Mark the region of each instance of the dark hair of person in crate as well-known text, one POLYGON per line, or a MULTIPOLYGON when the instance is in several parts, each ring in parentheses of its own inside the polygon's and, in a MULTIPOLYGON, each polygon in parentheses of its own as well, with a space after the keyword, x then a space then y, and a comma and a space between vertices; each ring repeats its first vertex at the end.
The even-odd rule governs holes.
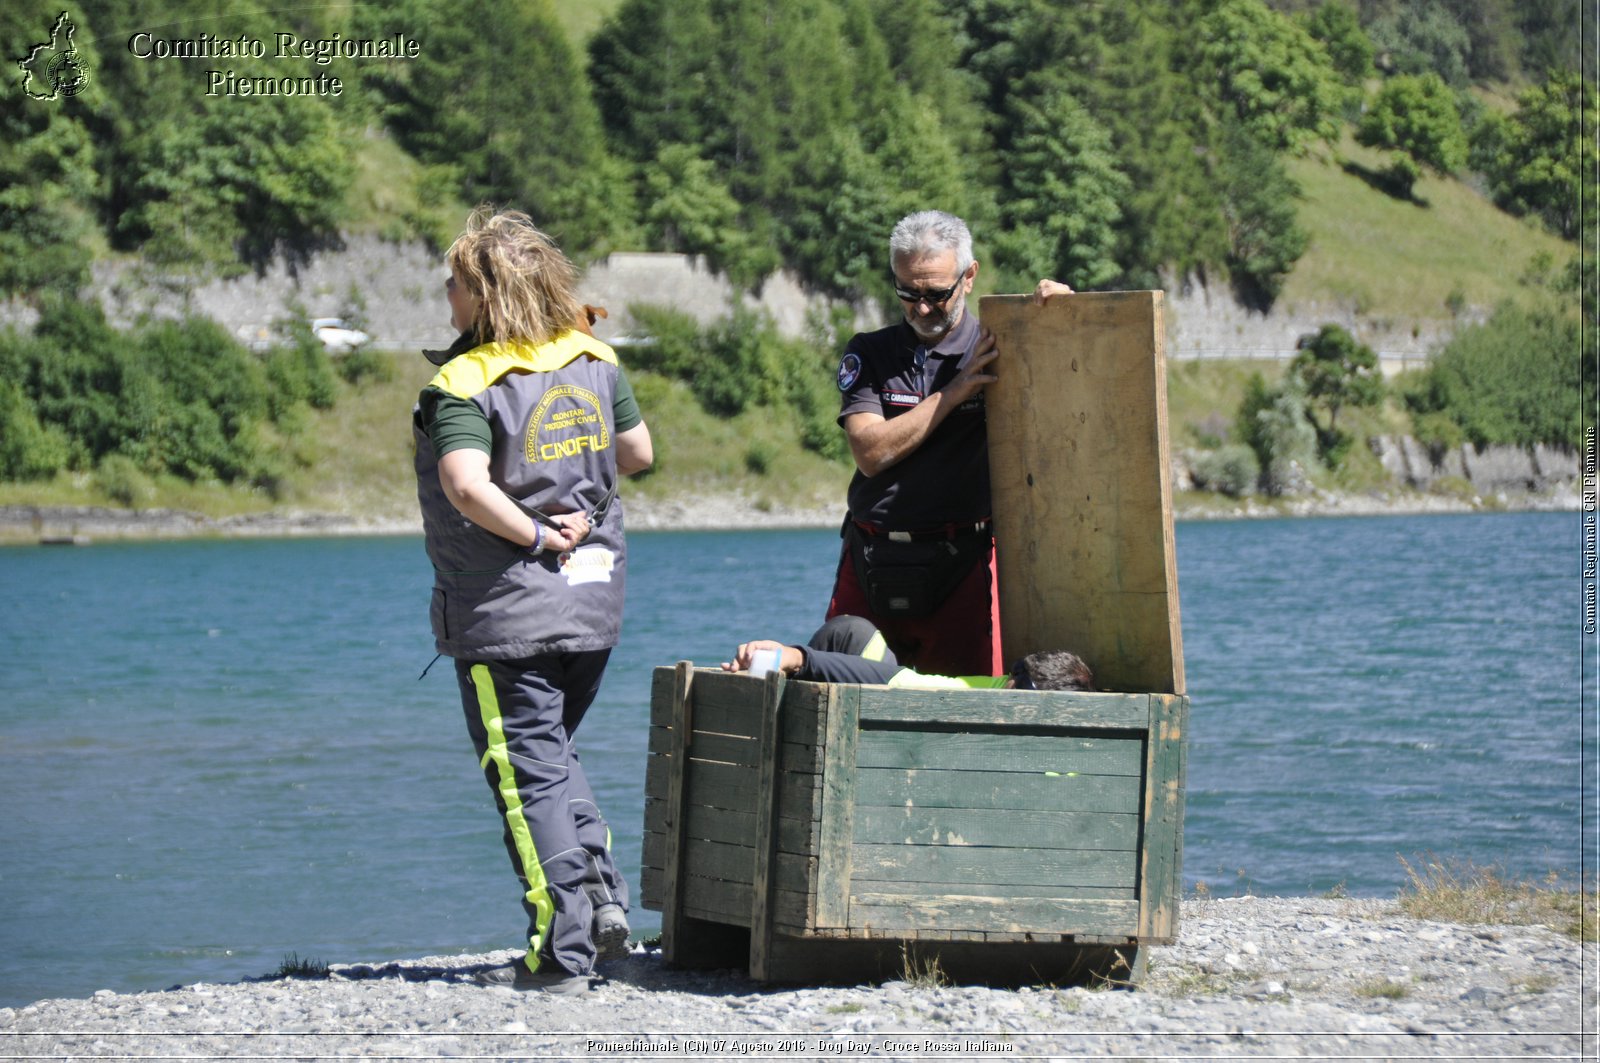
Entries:
POLYGON ((1088 665, 1077 655, 1067 651, 1046 651, 1031 654, 1019 659, 1013 666, 1010 673, 1014 689, 1089 691, 1093 690, 1093 675, 1088 665))

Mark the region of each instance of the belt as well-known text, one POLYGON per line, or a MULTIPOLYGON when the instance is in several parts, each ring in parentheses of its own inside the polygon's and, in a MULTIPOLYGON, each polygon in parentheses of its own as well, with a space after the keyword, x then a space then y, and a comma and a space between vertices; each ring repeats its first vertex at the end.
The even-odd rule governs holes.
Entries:
POLYGON ((885 538, 892 541, 904 542, 945 541, 991 534, 990 521, 950 523, 934 528, 915 531, 893 531, 850 518, 855 527, 868 536, 885 538))

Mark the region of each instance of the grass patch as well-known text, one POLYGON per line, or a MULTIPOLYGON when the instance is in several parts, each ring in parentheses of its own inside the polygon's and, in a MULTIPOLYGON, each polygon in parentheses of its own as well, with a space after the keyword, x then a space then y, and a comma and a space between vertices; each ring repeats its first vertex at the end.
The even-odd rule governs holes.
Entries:
POLYGON ((312 464, 292 472, 285 480, 290 498, 306 508, 384 519, 416 519, 416 482, 412 466, 413 442, 410 416, 419 391, 438 370, 416 351, 376 352, 375 357, 390 360, 387 379, 367 379, 357 388, 341 383, 337 403, 331 410, 311 411, 306 434, 317 441, 317 455, 312 464))
POLYGON ((587 63, 587 47, 588 41, 606 18, 620 6, 622 0, 553 0, 552 6, 556 19, 566 32, 569 39, 582 61, 587 63))
POLYGON ((1535 995, 1544 993, 1554 988, 1560 984, 1561 980, 1558 976, 1547 973, 1541 973, 1527 978, 1519 982, 1513 983, 1513 988, 1529 994, 1535 995))
POLYGON ((1405 984, 1386 979, 1378 979, 1357 985, 1354 991, 1357 996, 1367 998, 1398 1000, 1402 999, 1409 995, 1411 989, 1405 984))
POLYGON ((1188 998, 1214 996, 1230 993, 1241 984, 1250 980, 1252 976, 1241 972, 1219 973, 1195 969, 1186 971, 1169 982, 1164 983, 1165 992, 1176 998, 1188 998))
POLYGON ((724 421, 704 413, 686 383, 648 372, 632 370, 628 373, 652 434, 657 465, 647 476, 629 482, 628 493, 652 499, 693 497, 697 494, 742 494, 760 511, 835 503, 841 507, 852 467, 808 451, 799 444, 799 426, 788 410, 762 406, 752 408, 724 421))
POLYGON ((1521 275, 1541 252, 1562 265, 1573 256, 1576 248, 1533 223, 1501 212, 1465 183, 1426 173, 1415 185, 1416 202, 1405 202, 1377 192, 1341 164, 1346 162, 1373 172, 1388 163, 1389 153, 1358 146, 1348 132, 1336 153, 1325 152, 1287 161, 1288 170, 1304 191, 1297 218, 1311 236, 1310 246, 1287 279, 1280 301, 1281 308, 1307 310, 1335 301, 1379 322, 1449 321, 1453 304, 1486 310, 1507 297, 1531 292, 1506 281, 1521 275))
POLYGON ((1280 380, 1287 367, 1287 361, 1261 360, 1185 360, 1167 362, 1168 415, 1171 441, 1174 448, 1213 448, 1227 442, 1239 442, 1233 429, 1237 414, 1252 375, 1260 373, 1270 388, 1280 380))
POLYGON ((329 974, 329 966, 321 961, 309 958, 303 960, 296 952, 286 955, 281 965, 271 977, 277 979, 326 979, 329 974))
POLYGON ((937 955, 930 956, 920 955, 912 945, 906 943, 901 946, 902 969, 900 978, 915 988, 924 989, 938 988, 951 984, 940 963, 937 955))
POLYGON ((1564 888, 1555 874, 1540 883, 1507 879, 1499 869, 1480 867, 1462 862, 1444 862, 1431 860, 1419 869, 1401 858, 1410 883, 1399 892, 1400 909, 1414 918, 1465 924, 1542 925, 1579 940, 1596 941, 1596 897, 1593 891, 1564 888))
POLYGON ((864 1005, 857 1002, 848 1002, 846 1003, 831 1005, 824 1010, 831 1014, 851 1014, 858 1013, 864 1010, 864 1005))
POLYGON ((425 167, 384 133, 369 129, 354 145, 355 176, 345 197, 346 230, 376 233, 387 239, 399 241, 420 238, 441 249, 449 244, 461 227, 461 222, 470 209, 439 170, 425 167))

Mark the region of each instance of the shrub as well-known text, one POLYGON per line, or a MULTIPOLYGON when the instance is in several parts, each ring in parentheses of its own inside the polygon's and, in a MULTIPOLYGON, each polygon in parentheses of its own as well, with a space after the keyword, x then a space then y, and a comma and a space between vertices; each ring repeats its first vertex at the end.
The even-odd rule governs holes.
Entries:
POLYGON ((67 466, 71 451, 64 433, 57 427, 41 425, 31 405, 19 387, 8 379, 0 377, 0 479, 22 481, 46 479, 67 466))
POLYGON ((394 379, 395 371, 393 360, 383 354, 368 347, 363 347, 345 354, 336 364, 339 376, 348 384, 359 387, 365 382, 384 383, 394 379))
POLYGON ((754 440, 747 447, 744 458, 746 469, 753 474, 763 476, 770 472, 772 466, 778 455, 778 448, 770 442, 763 440, 754 440))
POLYGON ((1319 466, 1317 433, 1308 416, 1304 381, 1298 374, 1290 372, 1276 388, 1269 389, 1259 374, 1253 374, 1247 385, 1234 428, 1241 441, 1250 447, 1258 459, 1263 490, 1272 495, 1290 494, 1300 489, 1307 473, 1319 466))
POLYGON ((1244 443, 1226 444, 1218 449, 1201 452, 1191 463, 1191 470, 1197 486, 1233 497, 1242 497, 1254 493, 1260 476, 1260 464, 1254 451, 1244 443))
POLYGON ((0 333, 0 479, 39 479, 63 469, 93 469, 98 488, 127 505, 148 497, 150 477, 168 473, 187 479, 260 484, 275 482, 292 459, 279 433, 261 430, 269 419, 284 421, 305 401, 331 405, 338 385, 316 341, 276 353, 266 367, 214 322, 201 318, 155 321, 126 334, 110 329, 98 305, 45 297, 34 337, 0 333))
POLYGON ((719 323, 704 329, 686 314, 659 306, 630 306, 629 313, 653 339, 630 352, 630 364, 686 383, 704 410, 722 417, 733 417, 753 406, 786 407, 797 422, 797 435, 802 446, 833 460, 845 461, 849 455, 847 443, 836 423, 838 397, 833 385, 833 355, 808 342, 781 338, 768 317, 738 306, 719 323))
POLYGON ((155 487, 150 479, 133 459, 123 454, 110 454, 100 462, 93 475, 93 485, 100 493, 126 507, 134 508, 149 504, 155 498, 155 487))
POLYGON ((274 420, 301 401, 319 409, 331 409, 337 399, 337 386, 334 372, 321 341, 313 333, 305 316, 295 304, 290 304, 288 315, 274 323, 275 331, 287 341, 285 346, 275 347, 267 357, 267 374, 272 390, 269 399, 274 420))
POLYGON ((1577 448, 1581 440, 1580 411, 1595 406, 1595 381, 1583 371, 1578 318, 1555 305, 1529 310, 1508 302, 1499 307, 1486 323, 1462 329, 1408 385, 1403 399, 1421 424, 1427 415, 1438 414, 1424 423, 1437 426, 1448 420, 1476 446, 1551 444, 1577 448))

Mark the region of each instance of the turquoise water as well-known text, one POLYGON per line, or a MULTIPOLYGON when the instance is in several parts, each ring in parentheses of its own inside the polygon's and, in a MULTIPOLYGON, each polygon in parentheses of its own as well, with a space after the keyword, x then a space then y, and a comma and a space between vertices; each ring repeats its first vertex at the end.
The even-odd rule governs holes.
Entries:
MULTIPOLYGON (((417 679, 433 655, 426 629, 428 571, 418 538, 148 543, 0 550, 4 655, 0 675, 0 1004, 254 976, 275 970, 288 955, 347 963, 510 947, 523 920, 487 791, 469 750, 448 661, 417 679)), ((1406 879, 1400 858, 1456 857, 1528 877, 1594 866, 1578 842, 1593 831, 1592 637, 1582 633, 1577 514, 1508 514, 1179 524, 1178 553, 1191 724, 1184 876, 1216 892, 1392 894, 1406 879)), ((838 545, 830 531, 635 534, 624 640, 578 742, 628 874, 638 869, 649 670, 685 658, 713 664, 744 637, 804 638, 821 619, 838 545)), ((657 913, 635 910, 636 930, 658 926, 657 913)))

